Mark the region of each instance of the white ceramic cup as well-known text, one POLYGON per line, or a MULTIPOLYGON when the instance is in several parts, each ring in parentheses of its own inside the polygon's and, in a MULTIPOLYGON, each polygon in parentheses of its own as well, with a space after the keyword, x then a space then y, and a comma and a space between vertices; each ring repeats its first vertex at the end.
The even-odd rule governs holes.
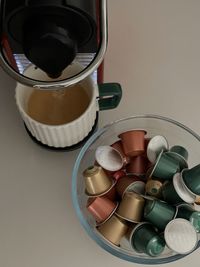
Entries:
MULTIPOLYGON (((73 121, 65 124, 59 125, 49 125, 41 123, 35 120, 28 115, 27 111, 29 98, 34 90, 39 90, 17 83, 16 90, 16 103, 22 118, 28 130, 35 139, 41 143, 50 147, 59 148, 67 148, 77 144, 84 140, 88 135, 91 131, 96 121, 97 113, 101 110, 116 108, 121 100, 122 91, 120 85, 116 83, 112 83, 104 84, 98 86, 93 80, 92 77, 89 76, 80 83, 85 89, 90 98, 90 102, 88 107, 82 115, 73 121)), ((45 81, 49 81, 51 79, 44 72, 38 69, 33 66, 31 66, 26 69, 25 74, 30 77, 39 80, 45 81)), ((74 75, 83 70, 83 66, 76 62, 65 69, 62 75, 59 79, 70 77, 74 75)))

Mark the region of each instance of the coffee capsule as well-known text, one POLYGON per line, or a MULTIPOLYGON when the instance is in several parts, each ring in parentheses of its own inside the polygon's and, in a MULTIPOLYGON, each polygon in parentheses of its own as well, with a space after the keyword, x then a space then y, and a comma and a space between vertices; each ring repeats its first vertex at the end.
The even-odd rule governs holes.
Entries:
POLYGON ((121 140, 118 141, 111 145, 111 147, 112 147, 120 153, 123 159, 124 165, 124 166, 128 164, 130 162, 130 158, 127 156, 125 154, 122 144, 121 140))
POLYGON ((148 144, 147 149, 147 156, 149 160, 151 163, 155 163, 157 159, 157 158, 162 151, 167 151, 169 147, 168 142, 164 136, 157 135, 157 136, 152 137, 148 144))
POLYGON ((120 218, 115 215, 112 216, 112 217, 103 224, 98 227, 97 229, 104 237, 106 239, 117 246, 121 245, 120 244, 120 242, 123 236, 125 236, 125 235, 128 230, 128 226, 126 222, 120 218))
POLYGON ((195 202, 196 204, 200 204, 200 196, 196 196, 195 202))
POLYGON ((176 217, 177 218, 182 218, 187 220, 191 222, 191 223, 199 234, 200 230, 200 212, 196 211, 195 211, 193 207, 187 204, 181 204, 176 207, 178 207, 178 211, 176 217))
POLYGON ((118 205, 116 204, 118 203, 113 202, 110 200, 104 197, 96 197, 98 198, 93 198, 88 200, 88 203, 87 208, 90 213, 95 219, 98 224, 102 223, 108 220, 116 210, 118 205))
POLYGON ((171 152, 175 153, 181 157, 186 161, 188 160, 188 156, 189 154, 187 150, 187 149, 182 146, 178 145, 176 145, 170 148, 170 152, 171 152))
POLYGON ((166 181, 163 185, 162 190, 162 194, 164 201, 168 202, 170 204, 178 204, 183 202, 183 200, 184 199, 180 198, 175 189, 172 181, 166 181))
POLYGON ((120 170, 123 166, 123 159, 120 153, 115 149, 109 146, 99 146, 96 150, 95 154, 95 158, 99 165, 106 170, 113 172, 120 170))
POLYGON ((183 170, 182 175, 183 180, 188 189, 194 194, 196 195, 200 195, 200 164, 190 169, 187 169, 183 170))
POLYGON ((176 218, 182 218, 188 220, 189 220, 190 216, 194 210, 192 206, 188 204, 184 203, 177 205, 177 209, 178 207, 176 218))
POLYGON ((141 221, 142 218, 145 201, 144 198, 135 193, 131 192, 127 192, 124 196, 116 212, 117 216, 126 220, 132 222, 136 223, 141 221))
POLYGON ((112 177, 115 178, 113 179, 117 181, 123 177, 126 176, 126 172, 122 170, 120 170, 112 174, 112 177))
POLYGON ((172 158, 165 153, 161 152, 158 157, 155 165, 150 176, 151 177, 156 177, 163 180, 168 180, 172 179, 174 174, 180 171, 179 163, 177 160, 172 158))
POLYGON ((128 187, 132 184, 136 182, 140 182, 142 180, 139 177, 135 176, 125 176, 121 178, 120 178, 116 185, 116 190, 119 196, 122 198, 128 187))
POLYGON ((156 200, 147 200, 145 205, 144 212, 144 217, 147 221, 151 223, 156 227, 161 230, 164 230, 166 226, 176 215, 176 213, 177 209, 174 207, 162 201, 156 200))
POLYGON ((131 184, 136 181, 140 181, 140 178, 135 176, 125 176, 123 177, 117 181, 116 188, 116 190, 119 196, 122 198, 124 193, 125 192, 127 187, 131 184))
POLYGON ((180 170, 180 171, 186 168, 188 168, 188 162, 187 164, 188 156, 188 152, 184 147, 180 146, 173 146, 167 153, 169 156, 175 159, 179 162, 180 170))
POLYGON ((105 169, 95 160, 94 165, 95 166, 101 167, 106 174, 106 175, 112 179, 113 178, 113 174, 116 172, 110 171, 109 171, 105 169))
POLYGON ((136 193, 142 196, 145 194, 145 183, 142 181, 136 181, 134 182, 128 186, 123 194, 122 199, 123 197, 127 192, 131 192, 136 193))
POLYGON ((113 174, 116 172, 109 171, 105 169, 100 166, 100 165, 95 159, 94 166, 96 166, 101 167, 103 170, 107 176, 111 178, 112 179, 113 178, 113 174))
POLYGON ((162 182, 161 182, 158 180, 148 180, 145 187, 146 194, 147 194, 154 197, 159 198, 161 197, 162 193, 162 182))
POLYGON ((186 168, 188 168, 188 164, 186 160, 184 158, 177 154, 173 152, 169 151, 165 153, 167 154, 165 155, 167 155, 173 159, 174 159, 179 162, 180 171, 181 171, 186 168))
POLYGON ((86 194, 89 196, 99 196, 106 193, 112 188, 113 184, 113 183, 112 179, 109 178, 101 167, 95 166, 91 166, 93 167, 90 167, 83 172, 83 175, 85 179, 86 194))
POLYGON ((173 220, 168 223, 165 229, 164 234, 165 239, 167 246, 175 252, 179 254, 186 254, 190 253, 196 248, 198 241, 198 237, 196 232, 194 228, 191 224, 191 223, 184 219, 179 218, 173 220))
POLYGON ((126 166, 126 170, 128 174, 140 175, 144 175, 146 173, 148 165, 148 161, 146 157, 142 156, 138 156, 131 158, 131 159, 130 163, 126 166))
POLYGON ((110 200, 116 202, 114 201, 118 201, 118 197, 115 186, 116 184, 116 182, 114 182, 114 183, 110 189, 109 188, 108 192, 103 194, 103 197, 108 198, 110 200))
POLYGON ((173 179, 173 183, 175 190, 179 196, 183 201, 187 203, 191 203, 191 204, 195 202, 196 196, 189 191, 184 184, 184 183, 181 177, 181 173, 178 173, 174 175, 173 179))
POLYGON ((130 157, 134 157, 143 154, 145 151, 145 139, 146 131, 142 130, 130 130, 119 135, 119 137, 122 141, 123 148, 126 155, 130 157))
POLYGON ((165 241, 158 233, 152 225, 148 223, 139 223, 133 230, 130 236, 130 243, 133 249, 137 251, 139 253, 144 253, 152 257, 159 256, 163 251, 165 247, 165 241))

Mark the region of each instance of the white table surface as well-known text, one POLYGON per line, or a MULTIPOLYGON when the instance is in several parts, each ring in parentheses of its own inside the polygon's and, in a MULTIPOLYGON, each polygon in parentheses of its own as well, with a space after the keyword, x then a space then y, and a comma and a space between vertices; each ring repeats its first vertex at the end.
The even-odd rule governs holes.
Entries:
MULTIPOLYGON (((80 225, 72 206, 71 197, 71 173, 78 151, 67 153, 58 153, 46 151, 33 143, 25 132, 22 122, 15 106, 14 93, 15 82, 0 69, 0 120, 1 124, 0 135, 0 267, 76 267, 80 266, 91 267, 110 267, 133 266, 135 265, 121 260, 107 253, 97 246, 87 235, 80 225)), ((102 112, 100 116, 100 126, 119 118, 142 113, 153 113, 171 117, 187 125, 200 134, 200 125, 199 121, 200 105, 200 20, 199 12, 200 8, 200 0, 109 0, 109 46, 106 58, 105 81, 119 81, 123 86, 123 99, 118 109, 108 112, 102 112)), ((198 267, 198 251, 170 266, 182 267, 190 265, 198 267)))

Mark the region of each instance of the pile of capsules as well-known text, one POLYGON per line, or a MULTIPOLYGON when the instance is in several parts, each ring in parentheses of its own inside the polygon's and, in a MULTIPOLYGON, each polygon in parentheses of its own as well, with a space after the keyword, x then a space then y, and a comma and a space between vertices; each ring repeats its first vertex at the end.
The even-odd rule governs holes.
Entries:
POLYGON ((138 253, 144 253, 152 257, 157 257, 162 254, 166 247, 172 251, 179 254, 187 254, 191 252, 197 247, 200 230, 200 164, 191 168, 188 165, 188 152, 186 148, 178 144, 170 148, 167 140, 164 136, 158 135, 148 139, 146 130, 130 130, 119 135, 119 140, 110 146, 101 146, 96 149, 94 165, 86 169, 83 173, 85 184, 85 193, 88 197, 87 208, 88 213, 95 219, 97 231, 108 241, 117 246, 122 246, 121 242, 125 237, 131 249, 138 253))

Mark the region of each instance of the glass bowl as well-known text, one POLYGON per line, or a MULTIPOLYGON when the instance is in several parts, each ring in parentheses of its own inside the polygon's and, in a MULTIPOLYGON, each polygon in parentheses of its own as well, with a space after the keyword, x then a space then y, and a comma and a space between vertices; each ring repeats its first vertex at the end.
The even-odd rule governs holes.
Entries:
MULTIPOLYGON (((189 158, 188 163, 190 168, 200 163, 200 136, 195 133, 187 127, 176 121, 164 117, 153 115, 142 115, 140 116, 134 116, 116 121, 98 130, 83 147, 77 159, 73 170, 72 185, 72 192, 73 204, 79 220, 86 231, 93 240, 104 249, 114 255, 120 258, 131 262, 143 264, 161 264, 175 261, 187 255, 180 255, 173 252, 166 247, 163 253, 158 257, 154 258, 147 255, 138 253, 131 249, 127 241, 123 240, 123 244, 119 247, 114 245, 101 236, 95 228, 96 222, 88 212, 86 207, 88 198, 85 194, 85 189, 84 180, 82 174, 85 169, 94 164, 96 148, 102 145, 110 145, 118 140, 118 135, 123 132, 134 129, 145 129, 147 132, 147 137, 152 137, 156 135, 162 135, 166 137, 170 146, 177 145, 182 145, 189 151, 189 158)), ((200 245, 199 241, 196 250, 200 245)))

